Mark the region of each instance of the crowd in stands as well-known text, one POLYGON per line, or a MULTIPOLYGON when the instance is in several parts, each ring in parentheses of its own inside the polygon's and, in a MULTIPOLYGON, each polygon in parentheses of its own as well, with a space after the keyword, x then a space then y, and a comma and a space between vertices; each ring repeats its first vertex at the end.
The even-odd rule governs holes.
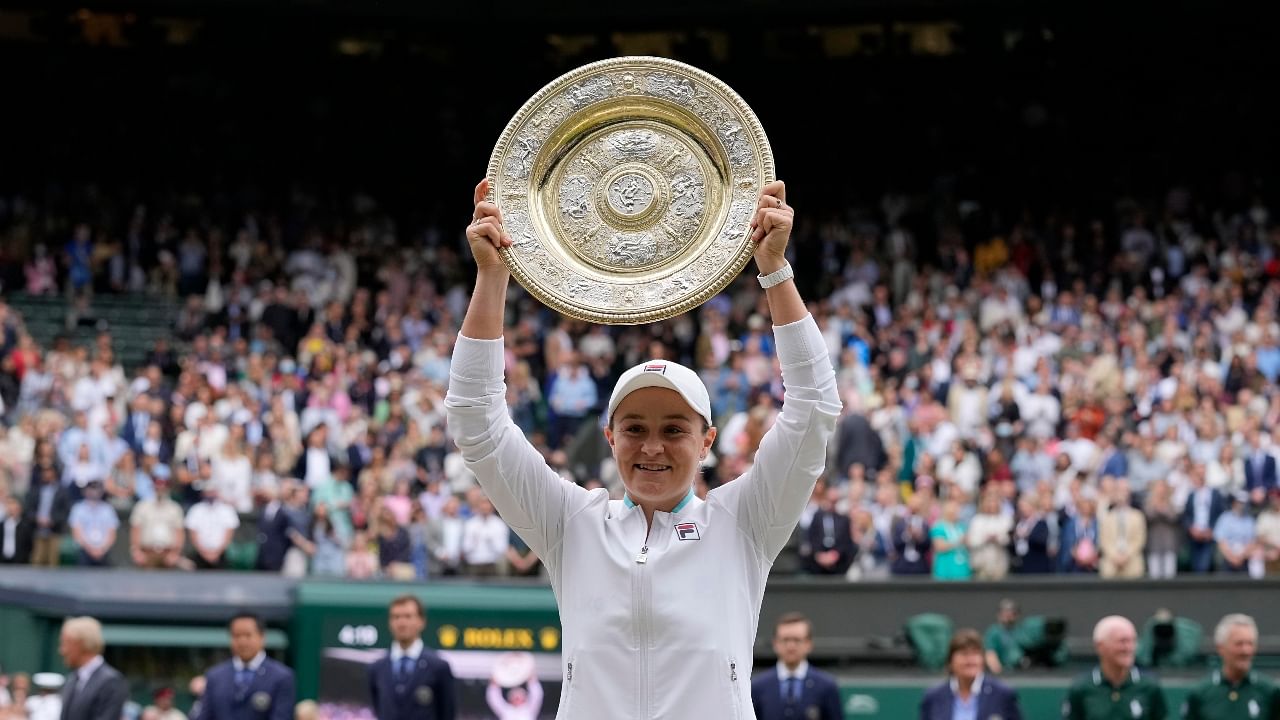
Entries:
MULTIPOLYGON (((1261 200, 1216 209, 1182 186, 1154 202, 1121 201, 1108 214, 1026 214, 1001 222, 974 205, 886 194, 873 210, 801 218, 791 250, 836 370, 845 407, 827 468, 798 531, 794 550, 805 572, 863 580, 922 574, 947 579, 998 579, 1015 572, 1161 578, 1186 573, 1280 573, 1280 391, 1280 227, 1261 200), (937 219, 927 243, 902 218, 923 212, 937 219)), ((257 568, 294 575, 413 578, 539 574, 539 562, 495 514, 451 445, 442 410, 452 350, 473 280, 461 227, 405 227, 369 197, 357 196, 339 212, 320 213, 305 194, 275 208, 210 208, 197 199, 121 206, 97 194, 74 210, 17 197, 0 198, 0 281, 7 300, 0 308, 0 562, 64 563, 72 541, 77 563, 189 569, 226 567, 242 523, 252 526, 257 568), (179 298, 172 338, 136 363, 116 356, 109 326, 88 345, 36 342, 17 308, 23 295, 66 294, 68 312, 86 313, 100 293, 179 298)), ((742 474, 777 414, 783 396, 765 300, 749 269, 723 292, 690 314, 643 326, 592 326, 548 312, 513 282, 505 341, 510 413, 552 467, 573 483, 623 492, 601 433, 600 413, 621 370, 660 356, 698 368, 710 391, 719 434, 697 491, 701 494, 742 474)))

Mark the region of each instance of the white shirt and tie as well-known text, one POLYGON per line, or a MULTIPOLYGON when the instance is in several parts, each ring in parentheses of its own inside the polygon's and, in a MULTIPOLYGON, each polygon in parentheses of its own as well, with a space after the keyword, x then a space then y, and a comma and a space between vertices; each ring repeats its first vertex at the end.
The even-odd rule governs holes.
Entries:
POLYGON ((391 669, 394 678, 401 679, 411 674, 424 648, 422 639, 418 639, 405 650, 398 642, 392 644, 390 652, 391 669))
POLYGON ((246 664, 240 657, 233 657, 232 662, 235 673, 234 678, 235 688, 238 693, 244 693, 252 682, 254 676, 265 661, 266 657, 264 650, 260 652, 246 664))
POLYGON ((807 660, 802 660, 793 671, 783 663, 778 661, 776 668, 780 683, 780 693, 784 704, 799 703, 803 695, 803 688, 809 667, 807 660))

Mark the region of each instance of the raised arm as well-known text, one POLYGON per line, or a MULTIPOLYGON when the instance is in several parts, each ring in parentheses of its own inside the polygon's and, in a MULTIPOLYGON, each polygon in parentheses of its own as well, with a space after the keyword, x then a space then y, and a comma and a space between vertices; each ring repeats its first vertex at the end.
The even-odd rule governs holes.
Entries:
MULTIPOLYGON (((766 288, 785 391, 783 408, 775 423, 762 440, 752 468, 740 478, 716 490, 718 495, 737 517, 740 526, 753 537, 759 550, 770 563, 788 540, 812 492, 816 479, 825 471, 828 441, 833 433, 842 408, 830 359, 822 335, 799 295, 793 279, 788 278, 766 288)), ((787 268, 785 255, 795 211, 785 201, 785 186, 780 180, 766 185, 760 197, 752 238, 757 243, 754 260, 763 277, 787 268)))
POLYGON ((498 249, 511 246, 510 238, 501 227, 501 213, 495 204, 485 199, 489 188, 487 179, 475 187, 473 220, 466 233, 477 265, 477 282, 466 313, 450 367, 450 383, 445 403, 449 431, 468 466, 506 523, 520 535, 538 555, 553 561, 552 549, 558 545, 565 517, 575 508, 585 504, 588 493, 557 475, 512 421, 507 407, 502 336, 504 327, 505 301, 510 275, 498 249))
POLYGON ((460 330, 464 337, 484 340, 501 338, 504 326, 506 293, 510 277, 510 273, 498 250, 512 245, 512 240, 502 227, 501 214, 496 204, 486 199, 490 184, 486 178, 475 187, 473 220, 465 232, 477 267, 477 282, 460 330))
MULTIPOLYGON (((789 265, 785 255, 794 220, 794 209, 786 203, 785 184, 780 180, 765 185, 758 203, 758 208, 752 223, 752 241, 757 243, 754 258, 758 272, 763 276, 769 276, 789 265)), ((774 326, 786 325, 802 319, 809 314, 792 278, 788 279, 765 290, 774 326)))

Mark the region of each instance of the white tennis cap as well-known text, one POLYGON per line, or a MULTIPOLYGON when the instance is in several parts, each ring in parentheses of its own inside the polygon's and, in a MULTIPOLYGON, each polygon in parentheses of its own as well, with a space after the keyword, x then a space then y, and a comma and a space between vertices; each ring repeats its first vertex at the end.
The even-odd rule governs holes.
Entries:
POLYGON ((711 415, 709 395, 704 384, 694 371, 680 364, 664 360, 651 360, 639 364, 626 371, 617 382, 609 402, 606 419, 610 420, 623 398, 636 390, 649 387, 661 387, 676 391, 706 421, 709 426, 714 424, 711 415))

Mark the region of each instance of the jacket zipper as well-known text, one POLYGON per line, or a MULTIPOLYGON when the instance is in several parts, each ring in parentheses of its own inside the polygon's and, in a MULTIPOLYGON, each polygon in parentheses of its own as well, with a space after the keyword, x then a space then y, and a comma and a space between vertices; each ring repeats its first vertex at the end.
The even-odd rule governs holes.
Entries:
POLYGON ((741 719, 741 706, 737 682, 738 678, 736 670, 736 660, 730 658, 729 667, 730 690, 732 697, 733 716, 735 720, 741 719))
POLYGON ((639 650, 639 657, 637 681, 637 718, 649 718, 648 685, 649 670, 648 665, 649 625, 648 621, 649 609, 647 602, 645 568, 649 551, 648 542, 651 526, 646 529, 645 541, 636 557, 635 592, 635 602, 637 629, 637 643, 639 650))
POLYGON ((573 694, 573 680, 574 664, 572 660, 567 663, 565 685, 565 713, 567 715, 572 706, 573 694))

